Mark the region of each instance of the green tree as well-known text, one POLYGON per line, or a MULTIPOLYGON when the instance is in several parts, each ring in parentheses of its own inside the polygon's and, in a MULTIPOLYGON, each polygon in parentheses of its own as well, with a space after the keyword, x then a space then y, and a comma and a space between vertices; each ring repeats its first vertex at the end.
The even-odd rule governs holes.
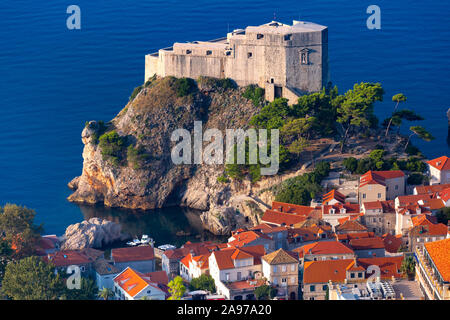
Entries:
POLYGON ((201 276, 192 279, 189 285, 189 289, 190 291, 201 290, 205 290, 214 293, 216 290, 214 279, 209 275, 203 274, 201 276))
POLYGON ((114 166, 118 166, 122 158, 122 154, 125 150, 126 138, 121 136, 114 130, 106 133, 100 136, 99 141, 99 147, 101 148, 101 152, 103 160, 111 162, 114 166))
POLYGON ((10 241, 4 240, 0 240, 0 284, 2 282, 7 264, 12 260, 12 257, 13 251, 9 242, 10 241))
POLYGON ((268 298, 272 299, 275 297, 276 297, 278 290, 268 285, 263 285, 255 289, 254 293, 257 300, 267 300, 268 298))
MULTIPOLYGON (((393 113, 395 113, 398 107, 401 102, 405 102, 407 99, 405 95, 401 93, 400 93, 398 94, 397 94, 392 97, 392 101, 396 102, 393 113)), ((387 136, 391 125, 393 120, 393 117, 391 117, 387 125, 385 136, 387 136)))
POLYGON ((36 242, 40 239, 40 234, 43 230, 43 226, 34 224, 35 211, 31 209, 13 204, 7 204, 3 207, 0 207, 0 235, 3 235, 4 239, 8 241, 14 250, 13 258, 19 258, 32 255, 34 253, 36 242))
POLYGON ((98 297, 104 300, 109 300, 107 299, 112 298, 114 297, 114 293, 111 289, 104 287, 98 292, 98 297))
POLYGON ((407 148, 411 138, 415 135, 419 138, 425 141, 430 141, 434 139, 434 138, 426 129, 421 126, 411 126, 410 129, 411 133, 412 132, 409 136, 404 150, 406 151, 407 148))
POLYGON ((55 275, 53 266, 46 263, 37 257, 27 257, 17 261, 11 262, 7 265, 4 278, 2 284, 2 292, 11 299, 18 300, 54 300, 59 299, 64 289, 63 283, 58 275, 55 275))
POLYGON ((415 261, 413 257, 411 256, 406 256, 402 262, 401 267, 401 272, 409 276, 410 278, 415 272, 415 261))
POLYGON ((170 281, 168 285, 169 289, 169 293, 172 295, 167 299, 170 300, 180 300, 181 298, 184 294, 186 290, 186 289, 183 283, 183 279, 179 276, 177 276, 172 280, 170 281))
POLYGON ((358 161, 357 159, 353 157, 351 157, 344 159, 343 164, 343 165, 346 169, 352 173, 354 173, 356 170, 358 165, 358 161))
POLYGON ((344 132, 341 141, 341 153, 342 153, 350 132, 364 128, 370 127, 374 119, 373 108, 374 101, 382 101, 383 97, 384 91, 379 83, 374 84, 372 83, 361 83, 359 84, 355 84, 352 90, 347 91, 344 96, 340 96, 336 97, 334 102, 337 106, 337 122, 341 124, 344 132))
POLYGON ((441 209, 436 213, 437 221, 438 219, 438 223, 442 223, 446 225, 447 225, 449 220, 450 220, 450 208, 448 207, 446 207, 441 209))
POLYGON ((63 298, 69 300, 94 300, 98 297, 98 293, 99 291, 94 280, 86 278, 82 277, 84 278, 81 278, 81 285, 80 289, 69 289, 66 287, 64 291, 62 299, 63 298))

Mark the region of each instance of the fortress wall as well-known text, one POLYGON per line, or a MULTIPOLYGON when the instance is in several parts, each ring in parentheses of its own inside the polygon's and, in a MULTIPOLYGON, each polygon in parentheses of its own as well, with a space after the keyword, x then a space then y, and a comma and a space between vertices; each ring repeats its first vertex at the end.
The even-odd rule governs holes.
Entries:
POLYGON ((158 68, 159 60, 159 56, 150 55, 146 55, 145 58, 145 77, 144 82, 146 81, 155 74, 158 74, 158 68))
POLYGON ((206 76, 219 78, 223 78, 223 73, 221 67, 224 57, 197 56, 193 55, 176 54, 167 52, 163 55, 164 59, 163 64, 164 68, 163 72, 163 76, 187 77, 196 79, 200 76, 206 76))

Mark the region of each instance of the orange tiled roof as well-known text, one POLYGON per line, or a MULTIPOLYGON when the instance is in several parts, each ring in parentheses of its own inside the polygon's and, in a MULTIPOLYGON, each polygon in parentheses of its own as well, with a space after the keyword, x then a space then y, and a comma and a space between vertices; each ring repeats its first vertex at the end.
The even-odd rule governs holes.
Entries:
POLYGON ((160 289, 156 282, 151 281, 151 275, 147 276, 128 267, 125 270, 114 278, 114 282, 122 288, 126 292, 133 297, 135 296, 145 288, 148 286, 152 286, 154 288, 160 289))
POLYGON ((322 204, 325 205, 333 199, 341 203, 344 203, 346 196, 334 189, 323 195, 323 199, 322 204))
POLYGON ((366 238, 370 238, 374 237, 374 233, 372 232, 355 232, 357 233, 352 233, 336 234, 336 238, 341 241, 346 240, 359 239, 366 238))
POLYGON ((385 248, 386 251, 390 253, 397 253, 403 242, 402 240, 402 236, 401 235, 395 236, 390 234, 386 234, 384 235, 383 236, 383 240, 385 248))
MULTIPOLYGON (((401 271, 400 273, 401 265, 403 260, 403 256, 394 257, 383 257, 365 258, 361 258, 357 259, 357 264, 361 266, 365 269, 372 265, 378 266, 380 269, 380 278, 385 279, 391 279, 393 275, 396 278, 401 278, 402 276, 401 271)), ((371 273, 365 275, 368 278, 373 274, 371 273)))
POLYGON ((306 206, 293 204, 274 201, 272 203, 272 210, 281 212, 294 214, 306 216, 316 209, 317 208, 306 206))
POLYGON ((446 156, 442 156, 440 157, 426 162, 431 166, 432 166, 437 169, 442 171, 443 170, 450 170, 450 162, 448 157, 446 156))
POLYGON ((231 290, 241 290, 254 289, 261 286, 265 284, 265 280, 263 279, 259 279, 257 280, 251 280, 237 281, 226 284, 227 288, 229 288, 231 290))
POLYGON ((154 259, 154 251, 153 247, 148 245, 143 246, 131 247, 111 249, 111 257, 114 262, 118 262, 141 261, 150 260, 154 259))
POLYGON ((421 214, 416 216, 411 219, 414 226, 425 225, 429 225, 437 223, 437 221, 436 217, 424 214, 421 214))
POLYGON ((283 213, 278 211, 270 210, 266 210, 261 220, 264 222, 278 225, 279 226, 283 224, 287 225, 288 226, 296 224, 306 220, 306 217, 302 215, 299 215, 287 213, 283 213))
POLYGON ((299 253, 299 257, 304 257, 305 254, 319 255, 346 254, 353 254, 354 252, 353 250, 340 242, 336 241, 320 241, 316 242, 291 250, 299 253))
POLYGON ((304 263, 303 281, 305 284, 320 283, 326 283, 331 280, 333 282, 344 282, 346 278, 346 271, 354 265, 355 261, 354 259, 343 259, 341 260, 310 261, 304 263))
POLYGON ((374 201, 364 202, 363 205, 366 210, 382 209, 383 214, 384 213, 395 213, 395 205, 394 200, 387 200, 383 201, 378 200, 374 201))
POLYGON ((444 190, 445 189, 450 188, 450 184, 435 184, 437 185, 420 186, 416 186, 415 188, 417 192, 417 194, 426 194, 430 193, 432 194, 440 192, 444 190))
POLYGON ((383 239, 380 237, 374 237, 372 238, 366 238, 354 239, 350 240, 349 245, 355 250, 359 250, 378 249, 385 248, 383 239))
POLYGON ((439 193, 439 197, 446 202, 450 199, 450 187, 448 188, 446 188, 440 192, 439 193))
POLYGON ((252 246, 240 248, 231 247, 212 252, 217 263, 217 265, 220 270, 231 269, 235 268, 233 260, 236 259, 243 259, 253 257, 254 259, 254 265, 257 265, 261 263, 261 258, 265 253, 265 248, 261 245, 255 245, 257 246, 252 246))
POLYGON ((348 220, 348 219, 343 222, 343 223, 336 226, 335 228, 336 232, 362 232, 367 231, 367 228, 356 220, 348 220))
POLYGON ((43 257, 45 261, 50 262, 55 266, 58 267, 73 265, 77 265, 86 264, 92 263, 95 259, 95 257, 91 257, 84 252, 84 250, 62 250, 64 251, 59 251, 48 255, 48 256, 43 257))
POLYGON ((418 237, 429 236, 446 236, 448 232, 448 227, 441 223, 437 223, 439 224, 427 224, 414 226, 409 232, 410 236, 418 237))
POLYGON ((450 238, 446 239, 432 242, 428 242, 424 244, 425 248, 444 281, 450 282, 450 238))
POLYGON ((324 205, 322 208, 322 213, 325 214, 330 214, 330 209, 335 209, 335 214, 340 214, 340 209, 345 209, 345 214, 358 214, 360 213, 360 209, 359 204, 347 203, 341 204, 343 203, 335 203, 337 204, 329 205, 324 205))
POLYGON ((414 195, 398 196, 398 200, 399 206, 415 205, 419 201, 421 200, 424 201, 432 199, 432 195, 430 194, 422 194, 418 195, 414 195))
POLYGON ((385 180, 390 179, 397 178, 405 176, 404 175, 403 171, 399 170, 383 171, 372 171, 370 170, 364 174, 360 177, 360 187, 364 186, 368 184, 380 184, 384 186, 385 184, 385 180))
POLYGON ((282 249, 279 249, 262 257, 262 259, 271 265, 283 264, 292 263, 298 263, 297 259, 293 257, 293 255, 282 249))
POLYGON ((272 240, 272 238, 263 233, 259 231, 249 230, 251 231, 236 232, 233 234, 234 240, 228 242, 229 247, 230 246, 241 247, 246 245, 260 238, 268 240, 272 240))

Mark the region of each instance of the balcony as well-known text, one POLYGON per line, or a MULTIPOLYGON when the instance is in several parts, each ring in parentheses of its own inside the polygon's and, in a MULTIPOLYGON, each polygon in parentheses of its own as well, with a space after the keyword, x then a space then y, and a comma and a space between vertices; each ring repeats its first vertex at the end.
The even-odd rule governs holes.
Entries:
POLYGON ((427 259, 424 255, 421 249, 416 249, 415 253, 416 257, 419 262, 419 266, 420 276, 424 279, 426 290, 428 290, 427 294, 435 297, 436 295, 439 300, 443 300, 444 294, 443 286, 437 277, 434 270, 431 265, 427 259))

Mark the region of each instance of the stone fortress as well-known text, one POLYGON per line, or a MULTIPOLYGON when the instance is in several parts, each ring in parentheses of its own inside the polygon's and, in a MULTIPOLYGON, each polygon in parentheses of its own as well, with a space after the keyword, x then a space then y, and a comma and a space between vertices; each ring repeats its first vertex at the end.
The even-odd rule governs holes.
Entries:
POLYGON ((154 75, 161 76, 189 77, 195 79, 201 76, 232 79, 240 86, 255 84, 265 89, 265 98, 269 101, 279 97, 287 98, 291 104, 296 102, 299 96, 306 93, 320 91, 329 82, 328 53, 328 28, 314 23, 294 20, 293 25, 289 25, 274 21, 258 26, 249 26, 245 29, 238 29, 228 33, 226 38, 221 38, 209 41, 198 41, 183 43, 174 43, 173 47, 161 49, 157 52, 145 56, 145 82, 154 75))

